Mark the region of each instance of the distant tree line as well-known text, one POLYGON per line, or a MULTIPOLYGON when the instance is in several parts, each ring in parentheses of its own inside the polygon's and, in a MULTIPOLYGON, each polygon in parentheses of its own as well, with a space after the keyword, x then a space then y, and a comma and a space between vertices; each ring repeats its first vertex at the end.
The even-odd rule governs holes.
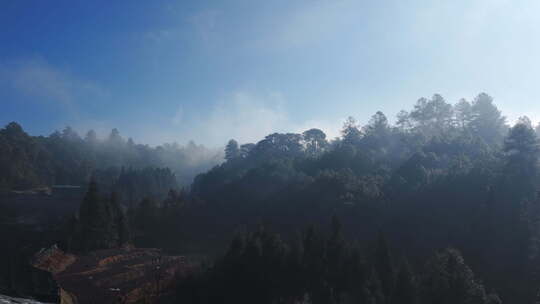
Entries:
MULTIPOLYGON (((117 129, 113 129, 108 137, 102 140, 98 139, 95 131, 91 130, 83 137, 79 136, 72 128, 67 127, 60 132, 56 131, 49 136, 29 136, 18 123, 13 122, 0 129, 0 169, 3 174, 0 177, 0 189, 25 189, 56 184, 65 185, 86 185, 92 177, 99 177, 104 179, 99 180, 101 185, 112 185, 112 181, 126 174, 126 170, 133 174, 133 170, 138 170, 150 168, 167 168, 174 173, 178 183, 187 187, 191 182, 194 176, 221 162, 222 154, 191 142, 184 147, 177 144, 166 144, 155 147, 137 144, 130 138, 126 140, 122 137, 117 129)), ((168 190, 162 193, 166 195, 168 190)))
POLYGON ((185 191, 170 189, 166 198, 160 201, 152 198, 146 197, 132 204, 125 205, 121 203, 118 192, 100 189, 96 181, 91 181, 79 209, 78 213, 63 222, 61 234, 65 237, 61 240, 61 247, 68 251, 78 253, 87 253, 95 250, 116 248, 134 244, 138 247, 151 248, 165 248, 170 250, 181 248, 185 250, 186 247, 177 247, 178 243, 182 241, 182 235, 192 234, 188 231, 180 232, 179 219, 186 214, 187 204, 191 204, 185 191))

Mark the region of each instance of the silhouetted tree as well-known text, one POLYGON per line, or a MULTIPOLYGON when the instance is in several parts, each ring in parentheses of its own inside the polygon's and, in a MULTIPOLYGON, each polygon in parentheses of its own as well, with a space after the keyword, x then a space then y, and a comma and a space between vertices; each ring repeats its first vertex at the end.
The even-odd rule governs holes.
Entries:
POLYGON ((395 288, 392 295, 391 304, 413 304, 417 303, 417 292, 414 277, 409 264, 405 258, 401 265, 396 278, 395 288))
POLYGON ((225 158, 227 161, 231 161, 239 157, 240 156, 240 152, 237 141, 236 141, 233 139, 231 139, 227 144, 225 150, 225 158))
POLYGON ((485 142, 491 145, 496 144, 501 144, 506 131, 505 118, 493 103, 492 97, 484 93, 480 93, 474 100, 471 107, 472 115, 472 120, 470 123, 471 128, 475 134, 482 138, 485 142))
POLYGON ((305 142, 305 146, 306 153, 310 156, 319 156, 324 152, 328 145, 326 138, 326 134, 319 129, 310 129, 302 133, 303 141, 305 142))
MULTIPOLYGON (((387 242, 382 232, 379 235, 377 242, 377 245, 375 249, 374 262, 374 268, 378 275, 380 281, 383 294, 389 297, 392 295, 394 288, 395 273, 387 242)), ((385 300, 385 303, 389 303, 389 298, 385 300)))

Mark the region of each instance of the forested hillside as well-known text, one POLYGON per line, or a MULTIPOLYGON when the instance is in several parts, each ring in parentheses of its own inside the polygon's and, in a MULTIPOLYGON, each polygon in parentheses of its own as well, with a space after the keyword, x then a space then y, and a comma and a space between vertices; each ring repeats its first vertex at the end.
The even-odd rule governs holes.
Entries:
POLYGON ((537 135, 530 120, 525 116, 510 127, 489 95, 482 93, 471 101, 463 100, 452 106, 438 94, 429 99, 421 98, 410 111, 401 111, 393 126, 382 112, 377 112, 366 125, 361 126, 352 117, 345 122, 340 139, 328 140, 322 131, 313 129, 300 134, 271 134, 255 144, 239 144, 232 139, 226 147, 226 162, 197 177, 192 187, 192 195, 205 202, 205 207, 192 211, 199 222, 194 230, 217 236, 222 231, 231 231, 242 225, 265 223, 282 234, 288 235, 310 224, 328 220, 330 215, 336 215, 344 222, 345 232, 349 239, 370 240, 380 230, 386 234, 398 252, 416 262, 425 260, 436 249, 453 246, 461 250, 476 273, 490 286, 496 289, 504 301, 515 303, 531 303, 540 285, 538 274, 540 239, 540 198, 538 194, 538 163, 539 151, 537 135))
POLYGON ((228 297, 230 303, 267 303, 385 303, 533 303, 540 287, 540 198, 538 161, 540 154, 537 132, 527 116, 510 125, 488 95, 481 93, 471 101, 464 100, 452 105, 439 95, 419 99, 411 110, 400 112, 392 125, 382 112, 375 113, 367 124, 361 125, 352 117, 345 121, 340 138, 330 139, 318 128, 300 133, 273 133, 256 143, 239 143, 232 138, 225 147, 225 162, 197 176, 190 188, 168 190, 173 173, 182 174, 186 150, 167 146, 153 148, 122 141, 114 131, 105 142, 96 141, 91 134, 82 140, 69 129, 49 137, 30 137, 14 122, 0 131, 2 166, 4 187, 50 183, 84 183, 92 174, 95 178, 82 203, 79 214, 65 224, 63 247, 76 252, 115 247, 130 242, 139 247, 159 247, 171 252, 196 254, 219 258, 199 274, 179 285, 179 296, 188 303, 219 303, 215 295, 228 297), (150 188, 167 197, 162 200, 144 190, 150 188), (106 179, 112 177, 115 186, 110 188, 106 179), (150 181, 161 181, 155 186, 148 186, 150 181), (150 166, 166 169, 144 169, 150 166), (230 249, 222 255, 231 240, 230 249))
POLYGON ((341 303, 345 304, 360 303, 412 304, 455 303, 498 304, 502 303, 498 295, 483 284, 466 263, 460 252, 456 249, 448 248, 435 252, 419 267, 413 269, 405 257, 396 258, 382 234, 365 248, 356 243, 345 240, 339 220, 333 217, 329 234, 322 233, 312 226, 292 241, 284 241, 277 235, 260 228, 252 233, 239 235, 233 240, 229 249, 223 257, 217 261, 213 267, 202 273, 181 282, 178 292, 180 303, 253 303, 255 298, 257 303, 305 303, 324 304, 341 303))
POLYGON ((13 122, 0 129, 0 168, 3 173, 0 177, 0 189, 15 189, 24 190, 34 187, 55 185, 86 185, 92 177, 104 185, 112 185, 117 179, 121 179, 122 187, 132 187, 134 183, 143 184, 138 176, 155 174, 165 176, 161 179, 176 180, 167 182, 165 193, 176 183, 183 186, 188 186, 195 175, 206 170, 222 161, 222 153, 191 142, 184 147, 177 144, 166 144, 156 147, 151 147, 147 145, 137 144, 130 138, 126 140, 122 137, 117 129, 113 129, 107 138, 99 140, 94 130, 88 131, 84 138, 71 128, 67 127, 60 132, 56 131, 49 136, 29 136, 18 123, 13 122), (158 172, 154 173, 147 171, 156 168, 168 168, 168 172, 158 172), (147 170, 137 174, 138 170, 147 170))

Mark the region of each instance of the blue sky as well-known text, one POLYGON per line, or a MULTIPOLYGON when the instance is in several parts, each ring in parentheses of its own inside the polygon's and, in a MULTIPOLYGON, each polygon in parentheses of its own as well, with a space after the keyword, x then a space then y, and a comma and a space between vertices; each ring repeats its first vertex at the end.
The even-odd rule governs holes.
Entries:
POLYGON ((300 131, 313 127, 323 128, 330 136, 337 136, 344 119, 351 114, 363 123, 379 109, 392 119, 400 109, 410 109, 419 97, 440 93, 453 104, 463 97, 471 99, 480 92, 488 92, 511 122, 521 115, 527 115, 536 123, 540 118, 540 103, 537 96, 540 66, 540 0, 375 1, 345 0, 202 1, 49 1, 5 0, 0 2, 0 124, 18 121, 32 134, 48 134, 69 124, 82 133, 91 128, 103 134, 116 126, 124 136, 149 144, 176 141, 184 143, 191 139, 210 146, 221 146, 231 137, 241 142, 256 141, 271 132, 300 131))

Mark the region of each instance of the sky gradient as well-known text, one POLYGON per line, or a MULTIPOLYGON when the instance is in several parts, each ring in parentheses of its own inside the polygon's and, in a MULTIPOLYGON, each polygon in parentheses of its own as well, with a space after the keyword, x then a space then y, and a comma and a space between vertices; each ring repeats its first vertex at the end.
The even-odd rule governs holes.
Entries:
POLYGON ((0 2, 0 125, 16 120, 31 134, 48 134, 69 124, 82 133, 91 128, 104 135, 116 126, 124 136, 152 145, 174 141, 184 143, 191 139, 209 146, 221 146, 231 137, 243 142, 253 142, 272 132, 299 132, 312 127, 320 127, 331 137, 337 136, 344 119, 351 114, 364 124, 374 112, 381 110, 392 120, 400 109, 410 110, 418 98, 438 93, 453 104, 463 97, 469 100, 482 91, 494 96, 496 104, 511 121, 527 114, 536 124, 540 119, 540 102, 537 97, 540 66, 540 0, 377 1, 343 0, 203 1, 48 1, 6 0, 0 2))

